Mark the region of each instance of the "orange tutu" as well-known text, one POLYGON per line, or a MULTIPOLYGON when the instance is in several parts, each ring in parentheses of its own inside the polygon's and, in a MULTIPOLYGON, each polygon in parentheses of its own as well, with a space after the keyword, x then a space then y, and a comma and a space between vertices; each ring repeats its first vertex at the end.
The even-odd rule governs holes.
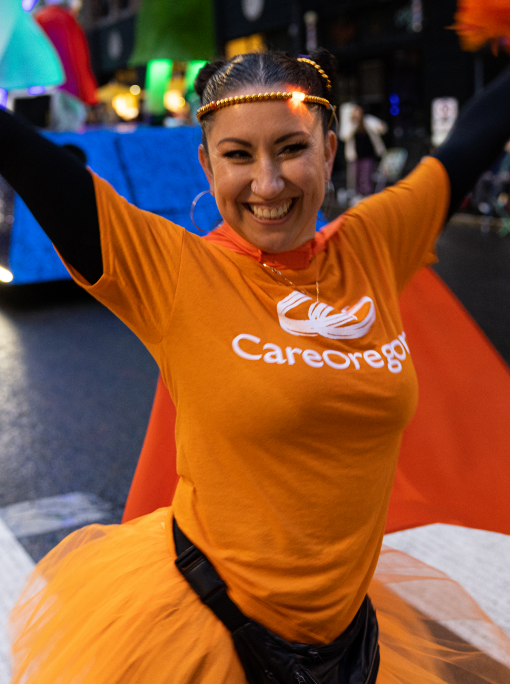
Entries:
MULTIPOLYGON (((247 684, 226 627, 203 605, 174 566, 174 545, 166 537, 172 509, 161 509, 129 524, 107 526, 93 525, 71 534, 38 564, 10 617, 14 675, 10 684, 198 684, 247 684)), ((501 684, 510 682, 510 638, 492 622, 462 588, 443 574, 398 551, 384 549, 369 593, 379 616, 381 660, 378 684, 501 684)))

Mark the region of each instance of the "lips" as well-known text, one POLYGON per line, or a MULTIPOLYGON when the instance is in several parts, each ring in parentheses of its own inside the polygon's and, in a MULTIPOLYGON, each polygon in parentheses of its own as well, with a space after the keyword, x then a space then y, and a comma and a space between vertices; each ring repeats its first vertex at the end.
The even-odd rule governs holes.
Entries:
POLYGON ((291 199, 283 201, 280 205, 270 207, 257 204, 249 204, 247 205, 252 214, 257 218, 263 220, 276 220, 284 218, 290 211, 293 205, 294 201, 291 199))

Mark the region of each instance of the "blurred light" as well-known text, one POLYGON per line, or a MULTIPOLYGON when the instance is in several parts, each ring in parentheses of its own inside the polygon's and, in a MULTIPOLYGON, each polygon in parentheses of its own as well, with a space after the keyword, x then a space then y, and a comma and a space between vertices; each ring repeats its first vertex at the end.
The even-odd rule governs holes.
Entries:
POLYGON ((422 0, 412 0, 411 4, 412 16, 411 27, 413 32, 421 32, 423 27, 423 9, 422 0))
POLYGON ((38 0, 22 0, 21 4, 23 9, 27 12, 31 12, 38 0))
POLYGON ((186 101, 179 90, 170 90, 165 93, 164 98, 164 103, 165 107, 168 111, 175 112, 181 112, 186 105, 186 101))
POLYGON ((132 93, 118 94, 112 100, 112 105, 116 113, 123 119, 128 121, 136 118, 140 114, 136 97, 132 93))
POLYGON ((400 113, 400 107, 396 106, 398 105, 393 105, 390 109, 389 111, 390 115, 395 116, 399 115, 400 113))
POLYGON ((397 105, 397 107, 400 103, 400 99, 398 94, 392 93, 394 94, 390 94, 389 99, 391 105, 397 105))
POLYGON ((45 93, 47 89, 43 86, 32 86, 27 89, 27 93, 30 95, 41 95, 45 93))
POLYGON ((295 91, 292 94, 292 100, 295 102, 300 102, 304 101, 305 98, 305 94, 301 92, 295 91))
MULTIPOLYGON (((227 59, 230 59, 238 54, 243 54, 255 52, 266 52, 267 48, 265 39, 263 34, 259 33, 248 36, 234 39, 227 42, 224 47, 227 59)), ((245 1, 242 6, 247 5, 251 3, 245 1)), ((257 4, 262 5, 263 3, 258 0, 257 4)))
POLYGON ((164 98, 168 83, 172 73, 173 65, 173 61, 166 59, 149 60, 147 67, 145 90, 145 106, 147 111, 151 114, 164 114, 165 110, 164 98))
POLYGON ((13 279, 13 274, 8 270, 2 267, 0 267, 0 282, 10 283, 13 279))
POLYGON ((0 107, 4 107, 5 108, 7 106, 8 92, 5 88, 0 88, 0 107))
POLYGON ((208 63, 205 61, 201 61, 193 60, 188 63, 185 74, 185 85, 186 91, 193 89, 195 80, 201 68, 208 63))
POLYGON ((141 90, 140 86, 138 85, 132 85, 130 88, 130 92, 135 96, 140 94, 141 90))
POLYGON ((97 98, 102 102, 107 103, 111 103, 112 100, 116 95, 129 93, 129 88, 122 84, 113 81, 97 89, 96 94, 97 98))

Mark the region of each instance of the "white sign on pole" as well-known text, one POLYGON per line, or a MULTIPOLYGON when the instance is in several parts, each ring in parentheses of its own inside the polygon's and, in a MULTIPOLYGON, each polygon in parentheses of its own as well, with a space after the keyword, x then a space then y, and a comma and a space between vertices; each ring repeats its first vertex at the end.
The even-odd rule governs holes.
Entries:
POLYGON ((447 97, 437 98, 432 101, 432 144, 435 148, 443 143, 454 124, 458 116, 459 104, 457 98, 447 97))

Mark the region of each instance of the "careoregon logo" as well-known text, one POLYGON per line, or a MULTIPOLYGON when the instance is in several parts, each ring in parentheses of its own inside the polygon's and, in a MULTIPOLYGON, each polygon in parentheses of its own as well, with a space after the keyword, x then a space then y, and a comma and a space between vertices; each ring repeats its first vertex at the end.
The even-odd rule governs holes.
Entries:
POLYGON ((376 319, 375 307, 371 298, 367 296, 362 297, 353 307, 346 307, 339 313, 335 313, 333 307, 316 300, 308 307, 308 319, 298 319, 290 318, 286 314, 307 301, 312 301, 311 297, 299 292, 294 291, 276 305, 280 324, 283 330, 292 335, 299 336, 321 336, 325 338, 338 340, 343 339, 356 339, 362 337, 368 333, 376 319))

